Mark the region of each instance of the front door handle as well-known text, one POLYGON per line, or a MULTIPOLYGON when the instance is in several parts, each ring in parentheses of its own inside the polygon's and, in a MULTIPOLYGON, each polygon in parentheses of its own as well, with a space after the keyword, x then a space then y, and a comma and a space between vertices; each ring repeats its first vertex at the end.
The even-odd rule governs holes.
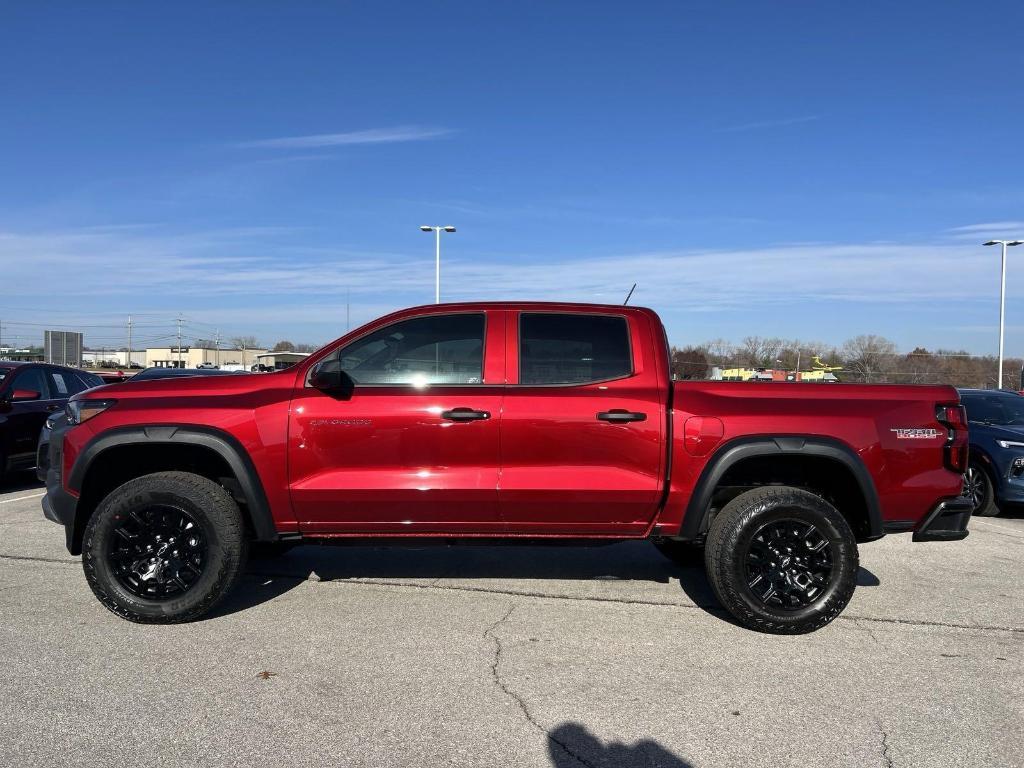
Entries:
POLYGON ((489 411, 478 410, 467 407, 459 407, 452 409, 441 412, 442 419, 458 422, 464 422, 489 419, 491 415, 489 411))
POLYGON ((641 412, 633 412, 622 409, 613 409, 609 411, 600 412, 595 415, 598 420, 606 421, 612 423, 621 423, 645 421, 648 414, 641 412))
POLYGON ((63 407, 58 404, 51 404, 46 406, 46 411, 50 412, 54 412, 59 410, 63 407))

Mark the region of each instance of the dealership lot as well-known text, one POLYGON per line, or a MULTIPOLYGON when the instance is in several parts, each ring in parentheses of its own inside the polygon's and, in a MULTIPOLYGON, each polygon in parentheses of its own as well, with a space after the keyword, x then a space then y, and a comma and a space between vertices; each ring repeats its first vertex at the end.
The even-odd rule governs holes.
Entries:
POLYGON ((63 549, 63 532, 40 513, 41 488, 25 480, 0 486, 0 765, 159 765, 185 761, 199 765, 492 766, 735 766, 739 765, 1020 766, 1024 719, 1024 515, 975 520, 966 542, 913 545, 906 535, 863 546, 861 585, 845 614, 817 634, 798 637, 763 636, 730 624, 711 597, 701 570, 676 568, 643 542, 597 547, 302 547, 277 560, 254 562, 239 589, 206 621, 170 627, 132 625, 103 610, 88 591, 78 562, 63 549))

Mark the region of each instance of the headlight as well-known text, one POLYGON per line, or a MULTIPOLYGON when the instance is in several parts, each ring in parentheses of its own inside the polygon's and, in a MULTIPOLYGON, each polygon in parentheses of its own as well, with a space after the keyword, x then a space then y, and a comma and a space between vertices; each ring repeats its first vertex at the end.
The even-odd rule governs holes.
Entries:
POLYGON ((83 399, 69 401, 66 406, 65 413, 70 424, 77 425, 82 423, 98 415, 114 405, 116 400, 93 400, 83 399))
POLYGON ((1010 448, 1024 448, 1024 442, 1015 441, 997 440, 997 443, 1000 447, 1005 449, 1010 448))

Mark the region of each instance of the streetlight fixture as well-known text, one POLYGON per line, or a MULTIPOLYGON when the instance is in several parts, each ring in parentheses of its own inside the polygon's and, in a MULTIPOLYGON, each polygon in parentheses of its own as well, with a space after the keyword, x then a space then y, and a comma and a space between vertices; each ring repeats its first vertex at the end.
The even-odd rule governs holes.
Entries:
POLYGON ((997 388, 1002 390, 1003 384, 1004 329, 1006 269, 1007 248, 1024 244, 1022 240, 989 240, 982 245, 989 246, 1001 245, 1001 277, 1000 300, 999 337, 997 388))
POLYGON ((454 233, 457 229, 453 226, 427 226, 425 225, 420 227, 421 231, 426 232, 434 231, 436 234, 436 248, 435 271, 435 303, 440 303, 440 244, 441 232, 454 233))

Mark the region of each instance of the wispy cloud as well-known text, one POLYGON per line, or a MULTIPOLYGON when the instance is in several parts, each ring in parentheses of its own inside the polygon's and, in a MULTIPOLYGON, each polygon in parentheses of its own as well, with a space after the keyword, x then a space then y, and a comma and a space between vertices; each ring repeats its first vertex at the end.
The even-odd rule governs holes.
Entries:
POLYGON ((719 129, 719 132, 738 132, 787 126, 811 122, 819 120, 821 116, 815 115, 809 115, 786 118, 751 122, 724 127, 719 129))
MULTIPOLYGON (((975 246, 951 242, 940 244, 859 243, 855 244, 803 243, 744 249, 638 251, 585 260, 555 253, 447 255, 442 290, 445 300, 520 299, 620 302, 632 281, 640 284, 635 300, 663 312, 672 329, 719 326, 726 318, 749 317, 755 326, 779 311, 802 322, 822 311, 884 329, 904 327, 909 312, 921 328, 949 302, 952 284, 960 307, 984 306, 993 299, 989 273, 980 267, 987 254, 975 246), (713 316, 714 320, 694 320, 698 314, 713 316)), ((63 308, 83 307, 80 323, 89 324, 98 308, 116 305, 128 312, 187 312, 209 324, 219 317, 241 331, 267 335, 292 333, 303 338, 328 338, 341 334, 345 297, 352 296, 354 320, 363 321, 384 310, 430 301, 433 287, 433 260, 423 255, 309 246, 301 232, 270 232, 258 227, 170 235, 155 231, 122 230, 37 233, 0 232, 0 263, 5 264, 4 285, 31 286, 39 274, 61 274, 63 308)), ((38 315, 24 310, 4 316, 33 322, 38 315)), ((14 299, 0 300, 0 309, 13 309, 14 299)))
POLYGON ((948 229, 947 234, 951 239, 969 241, 991 238, 1020 237, 1024 232, 1024 221, 996 221, 967 225, 948 229))
POLYGON ((428 140, 451 134, 454 130, 438 127, 408 126, 377 128, 355 131, 274 138, 242 142, 235 145, 240 148, 263 148, 302 149, 352 145, 406 142, 428 140))

